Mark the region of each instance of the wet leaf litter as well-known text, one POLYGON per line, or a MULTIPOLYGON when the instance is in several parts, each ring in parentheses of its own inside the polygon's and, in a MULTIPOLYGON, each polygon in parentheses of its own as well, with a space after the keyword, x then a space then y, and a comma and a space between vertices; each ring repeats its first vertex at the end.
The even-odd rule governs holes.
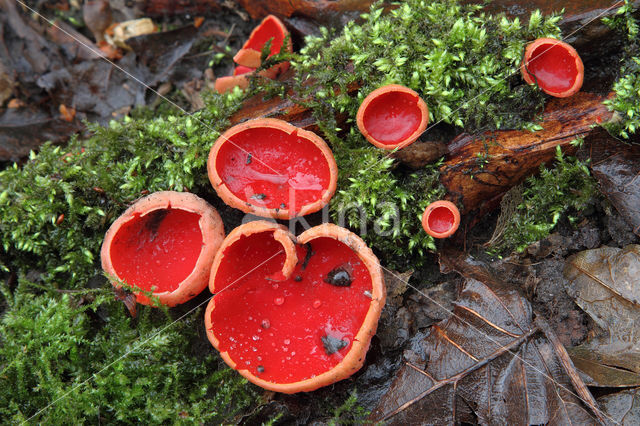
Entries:
MULTIPOLYGON (((348 275, 347 271, 341 270, 341 266, 335 268, 327 274, 324 279, 325 283, 327 279, 341 283, 351 282, 345 275, 348 275), (332 278, 328 277, 332 276, 332 278)), ((397 330, 407 331, 407 335, 413 333, 411 332, 422 333, 425 331, 426 327, 419 327, 413 324, 404 326, 404 328, 400 327, 397 330)), ((341 345, 345 341, 327 337, 322 339, 324 349, 328 352, 325 340, 329 341, 334 340, 329 343, 330 351, 341 345)), ((372 357, 372 362, 369 366, 376 367, 384 362, 380 362, 380 357, 376 358, 376 352, 372 357), (377 358, 378 364, 376 364, 376 360, 377 358)), ((463 416, 467 415, 471 418, 473 418, 474 414, 473 410, 460 408, 461 415, 463 416)), ((398 351, 401 346, 387 346, 383 348, 378 348, 378 352, 389 349, 398 351)), ((309 263, 309 258, 312 253, 310 248, 306 251, 304 264, 309 263)), ((368 371, 361 375, 364 376, 366 375, 370 378, 376 375, 372 372, 368 371)), ((298 282, 302 281, 302 275, 295 275, 294 281, 298 282), (300 276, 300 280, 296 279, 300 276)), ((268 326, 264 328, 265 322, 263 321, 259 324, 264 330, 269 329, 270 325, 267 320, 268 326)), ((264 372, 264 366, 260 364, 257 368, 259 374, 264 372)), ((278 302, 284 303, 284 299, 276 298, 273 303, 278 304, 278 302)), ((412 334, 417 341, 424 342, 424 340, 417 339, 420 334, 412 334)), ((414 311, 408 316, 413 316, 414 321, 418 316, 414 311)), ((247 158, 247 164, 250 164, 251 160, 251 153, 247 158)), ((490 364, 495 361, 491 360, 486 362, 490 364)), ((457 283, 461 286, 465 286, 467 284, 457 283)), ((477 356, 473 355, 476 359, 480 359, 477 356)), ((406 315, 404 313, 398 316, 406 315)), ((405 308, 403 305, 400 309, 405 308)), ((408 321, 406 322, 410 323, 413 321, 408 321)), ((461 288, 466 289, 466 286, 461 288)), ((336 350, 339 351, 341 347, 336 350)), ((333 284, 339 286, 339 284, 333 284)), ((405 309, 405 312, 409 309, 405 309)), ((374 371, 374 368, 370 369, 374 371)), ((380 369, 384 371, 384 368, 380 369)), ((355 379, 357 382, 358 378, 355 379)), ((364 293, 366 296, 366 291, 364 293)), ((524 335, 520 337, 525 337, 524 335)), ((373 380, 375 383, 375 378, 373 380)))

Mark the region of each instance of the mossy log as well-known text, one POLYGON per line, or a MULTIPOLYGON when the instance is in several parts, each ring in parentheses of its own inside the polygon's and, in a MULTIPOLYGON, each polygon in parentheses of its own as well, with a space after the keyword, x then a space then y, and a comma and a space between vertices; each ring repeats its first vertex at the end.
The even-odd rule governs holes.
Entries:
MULTIPOLYGON (((441 182, 447 188, 450 198, 461 206, 468 217, 478 217, 494 208, 507 190, 538 170, 541 163, 552 162, 557 145, 570 152, 573 147, 569 144, 577 137, 584 137, 590 133, 594 123, 610 119, 610 114, 602 102, 606 97, 585 93, 580 93, 572 98, 561 100, 550 100, 544 113, 542 125, 543 130, 533 133, 526 131, 500 131, 474 136, 463 134, 447 145, 421 142, 394 157, 416 168, 446 154, 446 161, 441 170, 441 182)), ((597 53, 608 43, 603 35, 608 32, 600 22, 599 15, 609 15, 616 11, 609 1, 591 0, 560 5, 554 0, 535 0, 524 5, 519 2, 508 0, 497 0, 491 3, 488 12, 502 12, 527 16, 532 10, 539 9, 544 13, 550 13, 564 6, 565 12, 562 26, 564 33, 570 35, 570 42, 587 47, 584 54, 597 53), (513 9, 517 3, 519 10, 513 9), (586 27, 574 31, 588 23, 586 27)), ((243 108, 231 117, 232 124, 259 117, 275 117, 283 119, 297 126, 314 131, 318 129, 310 110, 286 98, 272 98, 266 101, 259 95, 245 101, 243 108)), ((323 8, 334 11, 367 9, 371 1, 365 0, 331 2, 331 7, 324 1, 292 1, 254 2, 237 0, 253 18, 259 18, 270 12, 287 18, 296 14, 309 16, 309 11, 315 8, 318 13, 323 8)), ((339 125, 345 117, 338 117, 339 125)), ((359 87, 352 87, 354 93, 359 87)))
POLYGON ((575 153, 576 148, 570 143, 577 138, 588 138, 597 123, 608 121, 613 115, 602 102, 608 97, 581 92, 569 98, 555 99, 547 104, 543 115, 542 130, 534 132, 523 130, 511 130, 488 132, 478 135, 462 134, 448 144, 448 152, 441 170, 441 182, 448 191, 448 198, 462 206, 467 217, 480 217, 498 205, 503 194, 529 176, 537 172, 541 164, 551 162, 559 145, 565 153, 575 153))

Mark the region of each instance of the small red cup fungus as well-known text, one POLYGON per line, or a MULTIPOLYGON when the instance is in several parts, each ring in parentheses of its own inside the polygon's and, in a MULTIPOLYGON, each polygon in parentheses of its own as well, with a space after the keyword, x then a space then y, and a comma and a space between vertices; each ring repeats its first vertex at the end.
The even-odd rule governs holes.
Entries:
POLYGON ((284 226, 262 221, 248 223, 233 230, 225 240, 213 263, 209 288, 215 294, 205 312, 206 334, 225 362, 253 383, 270 390, 286 393, 311 391, 349 377, 362 366, 384 304, 386 294, 380 266, 376 257, 360 238, 344 228, 331 224, 325 224, 307 230, 296 239, 284 226))
POLYGON ((422 219, 422 223, 423 227, 428 234, 435 238, 446 238, 454 234, 458 228, 460 223, 460 214, 458 209, 452 202, 444 200, 438 200, 428 205, 423 214, 422 219))
POLYGON ((560 40, 549 38, 540 38, 527 45, 521 67, 521 72, 524 80, 529 84, 536 84, 546 93, 552 96, 561 98, 571 96, 581 89, 584 77, 584 65, 576 50, 570 45, 560 40))
MULTIPOLYGON (((286 28, 278 18, 272 15, 268 15, 252 32, 242 48, 237 53, 233 59, 239 65, 234 69, 233 76, 227 76, 218 78, 214 84, 214 89, 220 93, 232 90, 235 86, 243 89, 247 88, 249 83, 247 76, 253 73, 261 64, 262 49, 269 40, 271 41, 270 53, 268 57, 272 56, 280 52, 285 40, 289 34, 286 28)), ((290 63, 286 61, 261 71, 259 75, 271 79, 275 79, 281 74, 289 69, 290 63)), ((292 53, 292 44, 289 38, 285 50, 292 53)))
MULTIPOLYGON (((214 208, 194 194, 169 191, 163 191, 150 194, 138 200, 125 211, 111 226, 107 232, 101 248, 101 260, 104 271, 116 279, 146 291, 153 291, 153 295, 159 298, 160 303, 171 306, 183 303, 199 294, 207 285, 212 261, 225 236, 222 220, 214 208)), ((150 304, 149 298, 139 292, 136 296, 139 303, 150 304)), ((114 281, 113 286, 120 288, 119 281, 114 281)))
POLYGON ((337 178, 337 166, 331 150, 321 138, 312 132, 304 130, 278 119, 264 118, 248 121, 230 128, 218 138, 210 152, 207 165, 209 178, 215 190, 225 203, 246 212, 261 216, 285 219, 308 214, 320 210, 331 198, 336 190, 337 178))
POLYGON ((425 131, 429 118, 428 109, 426 104, 414 90, 401 85, 391 84, 379 88, 371 92, 360 105, 356 118, 358 128, 368 141, 377 147, 388 150, 405 147, 415 141, 425 131))
MULTIPOLYGON (((261 64, 261 54, 262 50, 268 41, 271 41, 269 57, 274 55, 280 52, 289 33, 281 21, 273 15, 268 15, 252 32, 243 46, 234 57, 234 60, 237 64, 251 68, 258 68, 261 64)), ((289 68, 289 62, 284 62, 278 65, 278 69, 276 73, 282 72, 289 68)), ((293 46, 289 37, 285 50, 291 52, 293 46)))

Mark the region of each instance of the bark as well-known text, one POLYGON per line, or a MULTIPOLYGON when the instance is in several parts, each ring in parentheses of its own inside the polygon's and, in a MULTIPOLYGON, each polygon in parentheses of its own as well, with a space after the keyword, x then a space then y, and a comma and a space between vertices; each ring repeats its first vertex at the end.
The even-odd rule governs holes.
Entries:
POLYGON ((463 207, 465 216, 478 218, 497 206, 502 195, 512 187, 538 171, 540 164, 552 162, 558 145, 566 153, 574 153, 575 149, 569 143, 578 137, 588 137, 593 130, 593 125, 610 119, 612 114, 602 103, 607 97, 580 92, 569 98, 552 100, 546 105, 542 124, 543 130, 535 132, 513 130, 489 132, 479 135, 462 134, 450 143, 446 160, 441 169, 441 182, 447 189, 449 198, 463 207))

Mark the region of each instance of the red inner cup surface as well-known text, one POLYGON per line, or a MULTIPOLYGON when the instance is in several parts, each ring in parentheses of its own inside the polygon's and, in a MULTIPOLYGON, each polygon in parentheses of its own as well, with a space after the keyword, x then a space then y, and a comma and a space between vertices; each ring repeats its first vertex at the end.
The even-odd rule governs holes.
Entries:
POLYGON ((454 224, 455 220, 453 212, 445 207, 437 207, 429 213, 428 222, 429 228, 433 231, 437 233, 444 233, 448 231, 454 224))
POLYGON ((232 136, 219 150, 216 161, 216 166, 219 176, 233 194, 242 200, 256 206, 274 209, 286 209, 296 212, 304 206, 321 199, 324 192, 328 189, 330 182, 330 168, 322 151, 309 140, 299 137, 295 132, 290 135, 283 130, 263 127, 245 130, 232 136))
POLYGON ((247 66, 238 65, 234 70, 233 74, 234 76, 241 75, 254 71, 254 68, 246 67, 247 66))
POLYGON ((556 93, 567 91, 574 85, 578 73, 575 59, 567 49, 561 45, 550 43, 546 43, 535 48, 531 54, 527 67, 529 73, 533 74, 537 83, 541 88, 556 93))
POLYGON ((155 293, 175 290, 181 282, 185 280, 193 270, 202 249, 203 239, 199 224, 200 214, 178 209, 170 208, 151 211, 143 216, 137 215, 120 227, 113 239, 110 248, 111 261, 118 277, 127 283, 149 291, 155 286, 155 293))
POLYGON ((244 237, 226 250, 216 277, 216 291, 225 290, 215 296, 215 307, 211 314, 214 335, 218 338, 221 352, 227 352, 239 369, 246 369, 259 378, 276 383, 292 383, 314 377, 335 367, 351 348, 353 339, 362 325, 371 303, 372 281, 368 270, 351 248, 336 240, 325 237, 314 239, 310 244, 312 253, 308 253, 309 244, 296 247, 299 262, 290 278, 285 281, 271 281, 266 278, 281 270, 285 257, 282 246, 274 240, 271 231, 244 237), (332 270, 347 270, 352 280, 350 286, 337 286, 324 282, 332 270), (329 355, 322 340, 342 343, 344 347, 329 355), (265 264, 251 271, 266 260, 265 264))
POLYGON ((270 52, 269 56, 273 55, 279 52, 283 44, 284 38, 282 29, 273 18, 268 18, 259 26, 254 34, 250 38, 245 46, 245 48, 261 51, 268 40, 272 39, 271 44, 270 52))
POLYGON ((399 144, 408 138, 419 126, 422 120, 422 112, 417 105, 419 98, 412 94, 401 92, 388 92, 377 97, 368 104, 363 116, 363 123, 365 128, 372 137, 382 144, 391 145, 399 144))

